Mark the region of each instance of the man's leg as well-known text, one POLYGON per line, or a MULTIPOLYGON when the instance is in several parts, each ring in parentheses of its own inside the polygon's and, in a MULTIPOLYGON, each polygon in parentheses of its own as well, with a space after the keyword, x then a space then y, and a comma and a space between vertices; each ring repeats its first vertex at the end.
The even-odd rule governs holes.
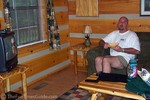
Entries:
POLYGON ((102 56, 103 54, 103 50, 104 50, 102 46, 98 46, 98 47, 93 48, 88 51, 86 55, 88 62, 88 76, 96 72, 95 65, 95 58, 98 56, 102 56))
POLYGON ((103 64, 102 62, 103 66, 103 72, 108 73, 112 72, 111 71, 111 67, 119 69, 123 69, 123 64, 122 64, 117 56, 105 56, 103 59, 103 64))
POLYGON ((111 72, 111 67, 119 69, 122 69, 123 67, 123 66, 118 57, 116 56, 103 56, 105 57, 98 56, 100 57, 96 57, 95 62, 96 71, 99 72, 104 71, 102 72, 109 73, 111 72))
POLYGON ((99 56, 95 58, 95 67, 97 72, 101 72, 102 70, 103 57, 104 58, 103 56, 99 56))

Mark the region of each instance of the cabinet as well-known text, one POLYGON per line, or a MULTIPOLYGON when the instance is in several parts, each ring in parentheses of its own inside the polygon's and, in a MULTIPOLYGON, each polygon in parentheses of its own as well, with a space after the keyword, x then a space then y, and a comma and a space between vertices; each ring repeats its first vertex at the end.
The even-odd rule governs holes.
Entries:
POLYGON ((55 11, 54 7, 53 0, 47 0, 47 15, 48 27, 49 41, 50 43, 49 44, 51 49, 59 49, 60 47, 60 37, 58 25, 56 18, 55 11))

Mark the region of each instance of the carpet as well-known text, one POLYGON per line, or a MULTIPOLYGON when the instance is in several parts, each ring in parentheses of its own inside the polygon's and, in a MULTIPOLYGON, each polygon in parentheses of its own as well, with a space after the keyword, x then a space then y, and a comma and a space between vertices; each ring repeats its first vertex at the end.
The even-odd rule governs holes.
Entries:
POLYGON ((87 93, 89 92, 83 89, 77 88, 77 86, 74 87, 62 95, 55 100, 90 100, 91 96, 91 94, 89 93, 87 93))
MULTIPOLYGON (((77 86, 73 87, 73 88, 69 90, 65 93, 59 97, 54 100, 90 100, 91 98, 91 94, 87 91, 83 89, 77 88, 77 86)), ((133 100, 131 99, 123 98, 115 96, 108 95, 107 100, 133 100)), ((99 97, 96 99, 100 100, 104 100, 104 98, 103 97, 99 97)))

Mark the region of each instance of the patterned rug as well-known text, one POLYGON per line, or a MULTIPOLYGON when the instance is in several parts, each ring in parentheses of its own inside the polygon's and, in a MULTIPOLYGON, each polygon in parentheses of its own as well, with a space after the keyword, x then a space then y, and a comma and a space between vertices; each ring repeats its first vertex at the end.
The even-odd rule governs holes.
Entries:
POLYGON ((88 91, 81 89, 77 88, 77 86, 74 87, 65 93, 61 96, 56 99, 57 100, 90 100, 91 96, 92 95, 88 93, 88 91))

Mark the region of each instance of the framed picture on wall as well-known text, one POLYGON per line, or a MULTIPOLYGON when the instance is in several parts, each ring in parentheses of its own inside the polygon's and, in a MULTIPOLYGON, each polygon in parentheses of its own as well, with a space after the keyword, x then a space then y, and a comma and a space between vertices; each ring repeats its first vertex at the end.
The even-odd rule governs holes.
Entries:
POLYGON ((140 14, 141 16, 145 16, 150 15, 150 0, 140 0, 140 14))

